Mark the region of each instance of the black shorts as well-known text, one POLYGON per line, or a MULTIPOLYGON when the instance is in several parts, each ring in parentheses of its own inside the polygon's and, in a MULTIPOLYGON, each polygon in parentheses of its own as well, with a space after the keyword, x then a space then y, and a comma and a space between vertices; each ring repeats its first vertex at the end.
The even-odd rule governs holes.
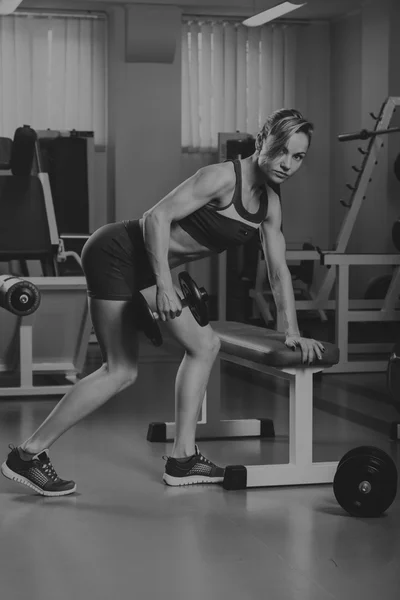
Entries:
POLYGON ((138 291, 155 285, 156 281, 145 247, 139 220, 132 220, 104 225, 94 232, 84 246, 81 257, 83 270, 87 281, 88 294, 91 298, 113 300, 131 300, 138 291))

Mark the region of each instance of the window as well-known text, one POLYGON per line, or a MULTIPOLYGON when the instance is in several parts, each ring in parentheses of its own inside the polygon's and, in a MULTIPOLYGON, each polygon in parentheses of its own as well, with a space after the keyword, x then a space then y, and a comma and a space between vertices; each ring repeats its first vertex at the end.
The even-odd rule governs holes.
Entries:
POLYGON ((217 149, 217 132, 233 132, 237 130, 255 135, 271 112, 284 106, 294 108, 295 96, 296 44, 299 25, 274 24, 256 28, 248 28, 235 21, 185 19, 182 28, 182 146, 184 151, 208 151, 217 149))
POLYGON ((105 16, 100 14, 27 13, 18 11, 12 15, 0 17, 0 136, 12 138, 16 128, 27 123, 34 129, 77 130, 94 131, 96 145, 105 145, 107 134, 106 103, 107 79, 107 22, 105 16))

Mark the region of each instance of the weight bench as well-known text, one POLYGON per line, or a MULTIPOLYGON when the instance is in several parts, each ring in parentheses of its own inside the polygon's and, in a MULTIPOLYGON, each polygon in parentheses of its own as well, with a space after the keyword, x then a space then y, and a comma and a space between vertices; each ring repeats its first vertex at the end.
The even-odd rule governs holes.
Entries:
MULTIPOLYGON (((264 328, 233 322, 213 322, 210 324, 221 340, 221 349, 213 367, 202 409, 201 421, 198 421, 196 439, 217 439, 251 437, 271 438, 275 437, 273 421, 268 419, 221 420, 220 368, 222 360, 250 368, 274 377, 282 378, 289 381, 289 464, 248 466, 238 465, 228 466, 225 472, 224 485, 225 489, 242 489, 250 487, 281 486, 332 483, 338 462, 313 463, 312 449, 313 441, 313 375, 339 362, 339 350, 335 345, 324 342, 325 352, 321 361, 311 366, 301 364, 301 349, 291 350, 284 345, 284 334, 264 328)), ((147 439, 152 442, 165 442, 173 439, 175 435, 175 423, 150 423, 147 439)), ((171 342, 165 339, 170 349, 172 349, 171 342)))

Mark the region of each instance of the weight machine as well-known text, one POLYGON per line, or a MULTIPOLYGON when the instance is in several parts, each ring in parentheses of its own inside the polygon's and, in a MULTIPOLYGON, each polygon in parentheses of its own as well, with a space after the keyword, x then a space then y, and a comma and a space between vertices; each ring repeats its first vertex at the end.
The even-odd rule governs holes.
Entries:
MULTIPOLYGON (((91 324, 87 303, 86 281, 82 273, 79 249, 90 235, 69 233, 60 235, 53 198, 49 170, 43 164, 43 154, 40 148, 40 136, 27 125, 16 131, 13 141, 0 137, 0 261, 9 265, 5 268, 15 276, 0 275, 0 304, 5 310, 0 309, 0 396, 49 395, 63 394, 70 389, 83 369, 91 334, 91 324), (41 297, 40 308, 29 314, 25 311, 17 313, 9 296, 11 283, 16 280, 21 271, 27 288, 37 289, 41 297), (28 261, 41 261, 43 276, 29 276, 28 261), (62 266, 67 259, 72 259, 78 276, 65 276, 62 266), (68 244, 75 244, 75 248, 65 249, 68 244), (20 269, 12 268, 15 262, 20 269), (8 225, 1 229, 2 222, 8 225)), ((45 132, 46 136, 55 135, 59 139, 59 132, 45 132)))

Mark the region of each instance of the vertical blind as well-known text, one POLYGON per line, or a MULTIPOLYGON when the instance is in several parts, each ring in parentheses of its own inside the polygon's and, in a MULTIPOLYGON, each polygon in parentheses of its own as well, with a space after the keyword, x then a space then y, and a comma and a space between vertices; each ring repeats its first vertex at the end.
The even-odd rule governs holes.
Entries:
POLYGON ((12 15, 0 17, 0 136, 11 137, 18 126, 28 124, 35 129, 78 130, 94 131, 96 145, 106 144, 107 128, 106 110, 107 90, 107 21, 104 15, 41 14, 16 12, 12 15))
POLYGON ((232 132, 238 130, 255 135, 272 111, 284 107, 293 107, 295 100, 296 46, 299 24, 276 24, 255 28, 248 28, 237 22, 219 20, 185 20, 182 25, 182 147, 187 150, 212 150, 217 148, 217 132, 232 132))

